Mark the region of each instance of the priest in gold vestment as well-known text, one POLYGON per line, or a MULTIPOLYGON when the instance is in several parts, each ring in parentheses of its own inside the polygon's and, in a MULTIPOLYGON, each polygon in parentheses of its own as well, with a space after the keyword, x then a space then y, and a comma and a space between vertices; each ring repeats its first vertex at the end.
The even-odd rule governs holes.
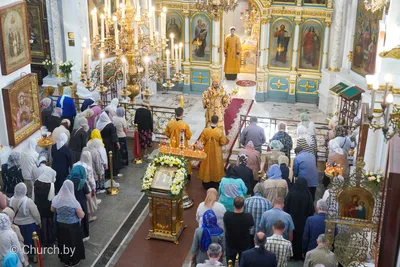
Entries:
POLYGON ((235 34, 235 28, 231 26, 230 30, 231 34, 225 37, 224 45, 225 61, 224 70, 226 79, 229 80, 236 80, 237 76, 237 75, 240 71, 240 62, 241 42, 239 36, 235 34))
MULTIPOLYGON (((170 140, 171 147, 177 148, 181 145, 180 144, 181 131, 184 131, 184 143, 185 147, 188 147, 188 140, 191 138, 192 134, 189 125, 182 120, 184 111, 183 108, 179 107, 175 109, 175 119, 168 122, 168 123, 165 130, 165 134, 170 140)), ((190 162, 188 162, 188 178, 189 180, 191 175, 192 171, 192 170, 190 162)))
POLYGON ((218 116, 214 115, 211 119, 211 126, 205 128, 201 134, 200 139, 201 143, 204 147, 204 151, 207 155, 206 159, 201 162, 199 173, 199 177, 202 181, 205 189, 208 189, 212 187, 216 188, 218 191, 219 183, 224 175, 224 164, 222 152, 222 147, 228 143, 228 140, 225 135, 223 130, 217 126, 218 122, 218 116))
POLYGON ((217 126, 223 130, 224 130, 224 115, 225 109, 229 106, 231 99, 230 94, 226 93, 224 89, 220 84, 218 75, 212 75, 212 86, 205 91, 202 96, 202 100, 204 109, 206 109, 205 114, 205 119, 206 123, 205 127, 211 126, 211 117, 214 115, 218 116, 219 121, 217 126))

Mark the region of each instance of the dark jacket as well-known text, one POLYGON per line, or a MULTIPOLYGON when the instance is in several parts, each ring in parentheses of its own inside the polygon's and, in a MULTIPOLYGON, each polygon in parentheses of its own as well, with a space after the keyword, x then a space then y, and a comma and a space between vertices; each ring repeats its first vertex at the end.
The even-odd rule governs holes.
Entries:
POLYGON ((247 250, 242 253, 240 263, 240 267, 277 267, 277 262, 275 254, 266 250, 264 252, 260 252, 258 248, 254 248, 247 250))
MULTIPOLYGON (((241 178, 245 184, 247 188, 248 189, 247 194, 253 195, 253 187, 255 186, 256 182, 253 177, 253 170, 248 167, 242 164, 238 164, 240 165, 232 165, 228 168, 233 168, 234 172, 234 177, 241 178)), ((229 169, 227 172, 229 173, 229 169)))
POLYGON ((303 244, 302 246, 304 255, 305 253, 309 251, 314 249, 318 246, 316 241, 319 235, 325 233, 325 213, 319 213, 319 214, 312 216, 308 217, 305 226, 303 236, 303 244))

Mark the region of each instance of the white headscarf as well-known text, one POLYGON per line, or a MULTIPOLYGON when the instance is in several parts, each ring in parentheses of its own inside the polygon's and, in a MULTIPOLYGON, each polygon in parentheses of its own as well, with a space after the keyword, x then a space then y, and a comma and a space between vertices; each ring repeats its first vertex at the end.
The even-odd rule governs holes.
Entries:
POLYGON ((94 177, 93 169, 92 154, 88 151, 86 150, 82 152, 80 159, 81 160, 74 164, 74 166, 79 165, 83 166, 86 170, 86 179, 89 185, 90 189, 95 189, 96 187, 96 185, 94 177))
POLYGON ((28 151, 24 153, 28 153, 37 160, 38 156, 39 158, 39 153, 36 151, 37 141, 36 139, 32 138, 30 139, 29 140, 27 146, 28 151))
POLYGON ((66 179, 68 180, 65 180, 59 192, 54 198, 51 205, 55 208, 57 209, 61 207, 68 207, 76 209, 82 209, 80 203, 76 200, 74 192, 74 183, 70 180, 66 179))
MULTIPOLYGON (((55 188, 54 184, 56 180, 56 171, 55 171, 44 163, 48 160, 43 156, 41 156, 39 160, 40 164, 36 171, 37 180, 43 183, 50 183, 50 189, 48 195, 48 200, 50 201, 54 198, 55 194, 55 188)), ((34 198, 34 194, 33 195, 33 200, 34 198)), ((33 192, 34 193, 34 189, 33 192)))
POLYGON ((58 150, 64 146, 68 141, 68 137, 65 133, 61 133, 58 138, 57 142, 56 143, 57 150, 58 150))
POLYGON ((96 125, 96 129, 99 129, 97 130, 102 131, 105 127, 107 125, 111 123, 112 123, 110 118, 107 114, 106 112, 102 112, 99 117, 96 125))
POLYGON ((5 213, 0 213, 0 233, 5 232, 3 231, 11 230, 11 222, 9 216, 5 213))
POLYGON ((333 140, 330 140, 328 144, 329 152, 333 152, 341 155, 344 155, 344 151, 343 150, 335 139, 331 139, 333 140))
POLYGON ((309 147, 310 146, 312 145, 312 138, 310 134, 308 133, 307 129, 303 125, 299 125, 299 126, 297 130, 297 136, 298 140, 300 138, 304 138, 306 141, 309 147))
POLYGON ((63 108, 65 97, 71 97, 71 88, 69 87, 64 87, 63 94, 60 100, 60 104, 61 108, 63 108))
POLYGON ((19 152, 15 151, 13 151, 9 156, 7 162, 8 168, 13 168, 11 167, 17 166, 17 168, 20 168, 20 160, 21 156, 19 152))
POLYGON ((112 109, 115 113, 116 112, 119 104, 119 102, 118 98, 113 98, 110 104, 111 111, 112 109))
POLYGON ((27 202, 28 198, 26 197, 27 189, 26 185, 22 182, 16 185, 14 189, 14 195, 10 200, 10 206, 14 208, 16 207, 18 209, 14 211, 17 212, 22 212, 23 215, 27 215, 27 202), (12 205, 16 203, 16 206, 12 205))

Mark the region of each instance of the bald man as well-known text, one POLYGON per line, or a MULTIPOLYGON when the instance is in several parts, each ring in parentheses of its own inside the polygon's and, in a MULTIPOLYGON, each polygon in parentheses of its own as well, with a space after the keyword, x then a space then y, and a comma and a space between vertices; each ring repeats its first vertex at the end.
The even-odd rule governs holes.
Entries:
POLYGON ((267 238, 263 232, 257 232, 254 237, 254 241, 255 247, 251 249, 244 251, 241 258, 240 263, 240 267, 277 267, 277 260, 275 254, 269 251, 267 251, 265 247, 267 238))

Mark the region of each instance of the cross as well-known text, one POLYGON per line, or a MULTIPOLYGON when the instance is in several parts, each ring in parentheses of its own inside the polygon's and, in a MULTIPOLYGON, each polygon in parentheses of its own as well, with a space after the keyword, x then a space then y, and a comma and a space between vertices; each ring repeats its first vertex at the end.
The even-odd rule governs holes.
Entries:
POLYGON ((203 83, 202 79, 203 81, 203 77, 204 78, 208 79, 208 76, 203 76, 203 73, 201 72, 200 71, 198 76, 194 76, 193 74, 192 78, 198 78, 199 80, 198 84, 199 83, 203 83))
POLYGON ((282 89, 281 88, 281 86, 284 86, 288 84, 282 83, 280 82, 280 78, 278 78, 278 81, 274 83, 270 83, 273 85, 276 85, 278 90, 282 89))
POLYGON ((313 89, 317 87, 314 85, 310 85, 308 80, 307 79, 305 86, 304 87, 307 93, 308 91, 309 93, 309 89, 313 89))

